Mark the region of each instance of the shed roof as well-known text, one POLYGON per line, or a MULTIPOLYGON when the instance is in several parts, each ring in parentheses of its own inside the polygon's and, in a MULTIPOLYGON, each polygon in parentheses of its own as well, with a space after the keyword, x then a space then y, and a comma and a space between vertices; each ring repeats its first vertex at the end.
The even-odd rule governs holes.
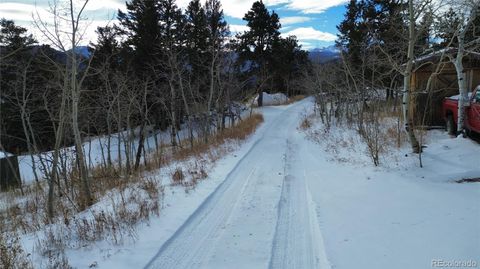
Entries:
MULTIPOLYGON (((414 60, 414 69, 416 70, 423 66, 424 64, 429 63, 437 63, 441 59, 442 55, 445 57, 448 55, 453 56, 455 57, 458 50, 457 48, 448 47, 425 55, 423 55, 419 57, 414 60)), ((465 50, 465 55, 464 57, 478 61, 480 61, 480 53, 472 50, 465 50)), ((449 61, 444 61, 447 62, 449 61)))

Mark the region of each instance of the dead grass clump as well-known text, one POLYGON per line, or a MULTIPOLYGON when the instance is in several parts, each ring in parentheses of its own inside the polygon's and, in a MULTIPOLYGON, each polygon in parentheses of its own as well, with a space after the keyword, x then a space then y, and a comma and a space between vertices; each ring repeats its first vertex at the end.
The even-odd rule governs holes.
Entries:
POLYGON ((182 169, 183 168, 177 167, 173 173, 172 176, 173 185, 178 185, 182 184, 185 178, 185 176, 182 169))
POLYGON ((26 254, 21 246, 19 237, 15 234, 10 234, 10 237, 6 238, 9 236, 9 233, 4 233, 3 230, 0 234, 0 268, 7 269, 25 269, 34 268, 29 258, 29 254, 26 254))
POLYGON ((188 173, 190 176, 191 180, 193 180, 197 181, 202 180, 208 177, 208 173, 206 171, 205 165, 205 161, 198 161, 196 160, 194 164, 190 167, 188 169, 188 173))
POLYGON ((307 130, 307 129, 311 128, 312 124, 308 118, 309 117, 305 117, 302 121, 300 125, 300 128, 303 130, 307 130))
POLYGON ((63 253, 57 253, 48 257, 48 264, 44 267, 47 269, 56 269, 60 268, 65 269, 72 269, 74 268, 70 265, 68 260, 65 254, 63 253))
POLYGON ((208 155, 210 161, 214 162, 220 158, 225 153, 220 146, 228 141, 232 141, 244 140, 257 129, 257 128, 264 120, 263 115, 255 113, 243 120, 233 127, 224 129, 220 131, 210 138, 207 143, 198 140, 194 141, 193 147, 180 148, 172 154, 173 160, 179 161, 183 161, 191 157, 196 157, 198 158, 204 154, 208 155))
POLYGON ((306 96, 304 95, 295 95, 291 97, 290 97, 287 102, 287 104, 289 104, 297 102, 302 100, 306 98, 306 96))
POLYGON ((217 143, 223 143, 227 140, 243 140, 245 139, 256 130, 260 123, 264 121, 263 115, 254 113, 251 117, 239 122, 235 127, 226 129, 220 132, 215 138, 217 143))
POLYGON ((139 183, 110 194, 110 206, 103 207, 99 210, 89 209, 88 214, 84 214, 67 218, 62 223, 58 223, 54 228, 46 230, 42 238, 38 240, 37 248, 42 254, 50 260, 52 256, 56 262, 63 262, 61 258, 58 254, 62 254, 65 248, 70 247, 76 248, 90 245, 93 242, 104 240, 108 241, 115 245, 122 244, 126 238, 136 240, 136 225, 141 222, 149 221, 152 215, 159 216, 161 205, 164 195, 164 190, 155 179, 146 178, 139 183), (102 208, 111 208, 106 210, 102 208))

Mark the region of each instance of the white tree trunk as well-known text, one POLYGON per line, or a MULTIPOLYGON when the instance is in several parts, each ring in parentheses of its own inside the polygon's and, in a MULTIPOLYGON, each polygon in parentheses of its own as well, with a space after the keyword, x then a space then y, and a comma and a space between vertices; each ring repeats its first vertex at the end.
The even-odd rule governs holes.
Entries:
MULTIPOLYGON (((84 151, 83 150, 83 145, 78 121, 79 111, 79 106, 81 90, 78 84, 77 76, 78 74, 76 50, 77 41, 76 36, 78 32, 78 21, 74 16, 73 0, 70 0, 70 13, 72 29, 71 38, 71 42, 72 48, 71 48, 70 81, 70 86, 72 106, 71 116, 76 152, 82 185, 83 199, 84 203, 82 206, 88 207, 93 203, 92 196, 90 191, 88 175, 84 151)), ((84 7, 89 1, 85 0, 84 7)), ((79 18, 81 14, 81 10, 77 16, 79 18)))
POLYGON ((465 23, 463 20, 459 26, 458 24, 458 45, 457 54, 454 62, 453 62, 456 70, 460 97, 458 103, 457 133, 463 133, 465 125, 465 107, 468 106, 468 89, 466 80, 466 76, 463 65, 463 58, 465 54, 465 37, 466 33, 475 19, 477 14, 475 9, 478 8, 478 4, 473 7, 475 7, 465 23))
POLYGON ((410 95, 411 89, 410 85, 411 81, 411 76, 413 67, 414 59, 415 33, 415 20, 413 4, 413 0, 408 0, 409 8, 408 6, 409 14, 409 30, 408 51, 406 69, 405 68, 404 79, 403 102, 402 101, 403 114, 405 129, 407 133, 413 152, 418 153, 420 152, 420 147, 418 141, 415 136, 413 128, 413 120, 410 114, 409 107, 410 109, 410 101, 411 97, 410 95))
POLYGON ((458 49, 456 60, 454 64, 456 69, 460 96, 458 103, 458 110, 457 129, 458 133, 463 133, 464 128, 465 124, 465 108, 468 104, 468 89, 466 83, 466 77, 463 66, 462 60, 464 55, 463 50, 458 49))

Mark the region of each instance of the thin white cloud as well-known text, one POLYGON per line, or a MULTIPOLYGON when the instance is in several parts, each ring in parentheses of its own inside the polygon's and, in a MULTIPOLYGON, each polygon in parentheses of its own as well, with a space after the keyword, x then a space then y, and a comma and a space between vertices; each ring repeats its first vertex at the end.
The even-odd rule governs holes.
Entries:
MULTIPOLYGON (((48 7, 48 0, 37 0, 37 5, 12 2, 0 2, 0 17, 15 20, 18 24, 27 28, 32 32, 39 36, 39 31, 32 26, 32 14, 39 13, 39 17, 48 22, 51 22, 51 14, 47 11, 48 7)), ((85 34, 83 44, 87 44, 91 41, 96 41, 95 31, 97 26, 106 24, 105 19, 114 18, 113 12, 119 9, 125 10, 125 0, 91 0, 85 8, 90 14, 86 17, 89 26, 85 34), (103 11, 106 15, 100 15, 103 11)), ((331 7, 343 4, 348 0, 264 0, 264 2, 269 9, 275 8, 295 10, 305 13, 319 13, 331 7)), ((332 41, 336 39, 335 35, 318 31, 311 27, 306 27, 293 29, 291 25, 300 24, 312 20, 312 18, 305 16, 292 16, 280 18, 283 26, 283 31, 285 36, 294 35, 300 40, 311 40, 332 41)), ((222 3, 225 14, 232 17, 238 18, 242 18, 251 7, 255 0, 223 0, 222 3)), ((239 33, 248 29, 245 25, 234 24, 229 26, 232 33, 239 33)), ((178 7, 185 8, 191 0, 177 0, 178 7)), ((75 0, 75 6, 78 7, 86 0, 75 0)), ((38 37, 39 41, 43 41, 42 37, 38 37)))
MULTIPOLYGON (((53 34, 53 16, 45 2, 39 1, 39 5, 28 4, 7 2, 8 3, 0 3, 0 17, 12 20, 14 20, 17 25, 27 28, 30 33, 41 43, 50 43, 50 41, 41 30, 36 27, 33 20, 41 20, 53 34)), ((103 19, 90 19, 85 16, 80 25, 81 33, 81 40, 80 45, 86 45, 97 40, 97 36, 95 32, 98 26, 104 26, 115 21, 116 20, 111 21, 103 19)), ((108 9, 121 8, 120 3, 124 0, 95 0, 88 3, 85 9, 87 11, 101 12, 99 10, 107 11, 108 9)), ((62 35, 62 40, 67 41, 70 30, 70 27, 65 20, 59 20, 60 35, 62 35)), ((75 6, 76 10, 80 6, 83 0, 75 0, 75 6)), ((67 47, 69 42, 64 42, 67 47)))
MULTIPOLYGON (((257 0, 225 0, 221 2, 225 14, 232 17, 237 18, 243 18, 248 11, 249 11, 253 4, 257 0)), ((263 0, 264 4, 269 7, 276 6, 283 4, 288 4, 293 0, 263 0)), ((186 8, 191 0, 177 0, 177 5, 182 8, 186 8)))
POLYGON ((3 18, 16 21, 32 21, 32 14, 36 14, 37 10, 41 17, 49 16, 49 13, 44 9, 40 7, 38 9, 35 5, 18 3, 8 2, 0 3, 0 17, 3 18))
POLYGON ((301 27, 290 31, 283 34, 281 35, 286 36, 296 36, 298 40, 305 42, 305 40, 314 40, 319 41, 330 42, 335 41, 337 37, 333 34, 326 32, 319 31, 315 29, 312 27, 301 27))
POLYGON ((290 0, 287 6, 288 9, 297 10, 302 12, 306 14, 321 13, 325 11, 330 8, 346 4, 349 0, 290 0))
POLYGON ((312 20, 312 18, 311 17, 301 16, 293 16, 289 17, 282 17, 281 16, 280 21, 282 25, 283 26, 295 24, 307 22, 312 20))
MULTIPOLYGON (((89 11, 94 11, 104 9, 109 9, 118 10, 118 9, 122 10, 126 10, 125 0, 92 0, 94 1, 89 1, 85 9, 89 11)), ((77 0, 78 4, 82 3, 85 1, 79 0, 77 0)))

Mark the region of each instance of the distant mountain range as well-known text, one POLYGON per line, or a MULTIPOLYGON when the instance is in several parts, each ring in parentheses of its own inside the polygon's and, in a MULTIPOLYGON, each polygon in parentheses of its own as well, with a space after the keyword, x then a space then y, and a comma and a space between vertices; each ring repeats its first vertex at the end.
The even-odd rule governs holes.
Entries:
POLYGON ((319 63, 325 63, 330 61, 335 60, 340 58, 340 54, 337 48, 333 45, 332 46, 321 48, 317 48, 310 51, 309 52, 309 57, 311 61, 319 63))
MULTIPOLYGON (((309 57, 311 61, 318 63, 325 63, 330 61, 335 60, 340 58, 340 54, 337 48, 333 45, 332 46, 320 48, 312 49, 314 50, 309 51, 309 57)), ((91 52, 89 50, 87 46, 78 46, 76 49, 77 54, 81 55, 86 58, 90 57, 91 56, 91 52)))
POLYGON ((75 50, 76 52, 76 54, 80 55, 86 58, 89 58, 91 54, 91 53, 88 48, 88 46, 77 46, 75 50))

